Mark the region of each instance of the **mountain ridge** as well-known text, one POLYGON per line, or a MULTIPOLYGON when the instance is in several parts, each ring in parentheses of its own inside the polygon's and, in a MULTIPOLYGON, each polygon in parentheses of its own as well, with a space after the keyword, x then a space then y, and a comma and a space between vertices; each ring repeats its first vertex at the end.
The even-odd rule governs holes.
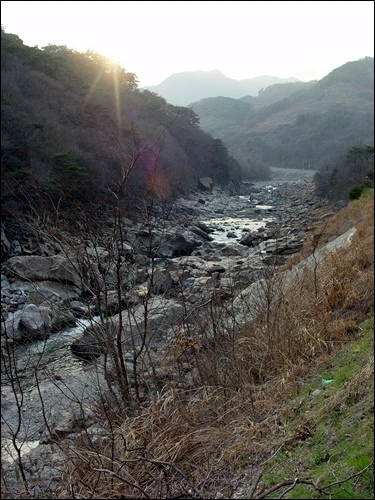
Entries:
POLYGON ((239 80, 233 79, 224 75, 221 71, 216 69, 211 71, 189 71, 177 73, 171 75, 158 85, 142 87, 142 89, 157 93, 164 98, 170 103, 176 105, 185 106, 204 98, 211 97, 221 96, 225 97, 240 98, 248 95, 255 96, 263 89, 271 85, 279 83, 292 83, 300 81, 296 77, 280 78, 276 76, 262 75, 249 79, 239 80))
POLYGON ((221 139, 232 155, 241 165, 243 171, 249 170, 253 176, 256 171, 263 173, 266 168, 276 166, 292 168, 311 168, 317 171, 325 165, 333 162, 353 145, 373 144, 374 122, 374 58, 367 57, 356 61, 351 61, 335 69, 319 81, 289 83, 272 85, 260 92, 256 97, 248 96, 237 99, 222 97, 214 97, 200 100, 190 105, 199 118, 201 128, 215 137, 221 139))

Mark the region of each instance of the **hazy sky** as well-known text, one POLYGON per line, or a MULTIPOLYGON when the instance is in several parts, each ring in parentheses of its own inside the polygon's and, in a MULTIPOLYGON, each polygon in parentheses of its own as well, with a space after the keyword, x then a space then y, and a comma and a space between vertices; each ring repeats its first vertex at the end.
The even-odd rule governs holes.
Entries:
POLYGON ((1 1, 1 21, 6 32, 18 35, 26 45, 43 47, 49 44, 63 45, 81 52, 91 49, 115 60, 127 71, 137 75, 140 87, 156 85, 174 73, 189 71, 209 71, 217 69, 230 78, 241 80, 267 75, 283 78, 292 76, 304 81, 321 79, 331 71, 347 62, 374 55, 374 1, 368 1, 1 1))

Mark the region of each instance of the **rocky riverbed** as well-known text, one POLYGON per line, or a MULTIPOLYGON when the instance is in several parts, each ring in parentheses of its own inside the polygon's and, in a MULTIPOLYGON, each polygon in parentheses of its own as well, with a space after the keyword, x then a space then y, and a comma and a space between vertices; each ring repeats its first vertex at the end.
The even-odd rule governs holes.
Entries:
MULTIPOLYGON (((3 255, 1 287, 2 323, 2 453, 10 468, 16 451, 10 440, 22 443, 22 451, 30 460, 30 477, 37 471, 46 477, 52 477, 60 459, 53 441, 96 425, 93 404, 104 384, 103 373, 99 368, 103 354, 100 344, 93 347, 93 336, 98 325, 110 318, 111 328, 121 325, 129 334, 123 338, 125 357, 131 371, 132 350, 143 341, 145 301, 147 296, 147 316, 148 346, 154 359, 164 357, 168 343, 187 318, 198 315, 202 306, 213 300, 232 301, 261 278, 265 269, 270 266, 278 267, 299 250, 310 233, 322 220, 333 215, 335 207, 314 195, 313 184, 308 180, 275 180, 245 185, 240 195, 232 196, 216 190, 194 194, 176 201, 168 219, 154 219, 151 231, 140 223, 123 220, 127 236, 122 251, 125 265, 120 270, 124 302, 119 303, 114 280, 114 271, 105 247, 90 248, 85 254, 93 258, 89 270, 105 285, 105 311, 97 297, 90 297, 82 285, 82 276, 77 275, 73 254, 57 253, 48 241, 38 245, 26 237, 15 240, 8 240, 6 226, 2 227, 2 247, 3 255)), ((186 367, 186 379, 193 376, 186 367)), ((166 374, 159 372, 161 382, 166 374)), ((143 373, 147 384, 147 369, 143 373)))

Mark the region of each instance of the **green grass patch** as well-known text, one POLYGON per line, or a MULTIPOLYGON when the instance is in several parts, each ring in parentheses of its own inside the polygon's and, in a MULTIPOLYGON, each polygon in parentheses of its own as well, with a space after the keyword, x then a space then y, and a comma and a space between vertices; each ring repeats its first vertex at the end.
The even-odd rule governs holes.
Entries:
POLYGON ((373 468, 374 442, 374 401, 373 354, 374 319, 373 315, 359 326, 359 338, 332 357, 326 367, 321 368, 314 380, 305 385, 291 403, 294 409, 294 417, 289 422, 286 429, 286 436, 278 454, 265 466, 262 479, 266 490, 285 481, 293 480, 298 477, 302 481, 310 481, 311 484, 284 485, 264 498, 319 498, 348 499, 373 498, 374 481, 373 468), (309 429, 303 433, 299 429, 309 429), (330 381, 324 384, 321 380, 330 381))

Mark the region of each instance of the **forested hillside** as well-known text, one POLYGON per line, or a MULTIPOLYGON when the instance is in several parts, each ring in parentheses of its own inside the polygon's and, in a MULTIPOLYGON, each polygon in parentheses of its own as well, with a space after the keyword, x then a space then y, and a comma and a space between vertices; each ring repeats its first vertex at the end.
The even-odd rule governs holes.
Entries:
POLYGON ((136 76, 94 52, 79 53, 64 46, 50 45, 42 49, 25 46, 17 35, 6 33, 2 28, 1 39, 1 75, 2 121, 1 134, 2 202, 3 214, 10 213, 14 204, 26 199, 29 206, 31 199, 40 206, 41 202, 67 207, 79 202, 96 205, 109 202, 115 193, 134 209, 142 197, 160 201, 196 188, 200 176, 210 176, 220 187, 227 187, 231 181, 239 178, 238 166, 219 139, 214 139, 200 129, 197 117, 192 109, 172 106, 154 93, 138 88, 136 76))
POLYGON ((348 63, 336 69, 320 81, 305 83, 300 82, 272 85, 255 97, 247 97, 240 99, 220 97, 202 100, 190 105, 199 117, 202 129, 221 139, 234 157, 239 161, 244 173, 251 177, 266 178, 270 167, 301 168, 319 170, 336 161, 352 147, 373 144, 374 128, 374 58, 367 57, 360 60, 348 63))

